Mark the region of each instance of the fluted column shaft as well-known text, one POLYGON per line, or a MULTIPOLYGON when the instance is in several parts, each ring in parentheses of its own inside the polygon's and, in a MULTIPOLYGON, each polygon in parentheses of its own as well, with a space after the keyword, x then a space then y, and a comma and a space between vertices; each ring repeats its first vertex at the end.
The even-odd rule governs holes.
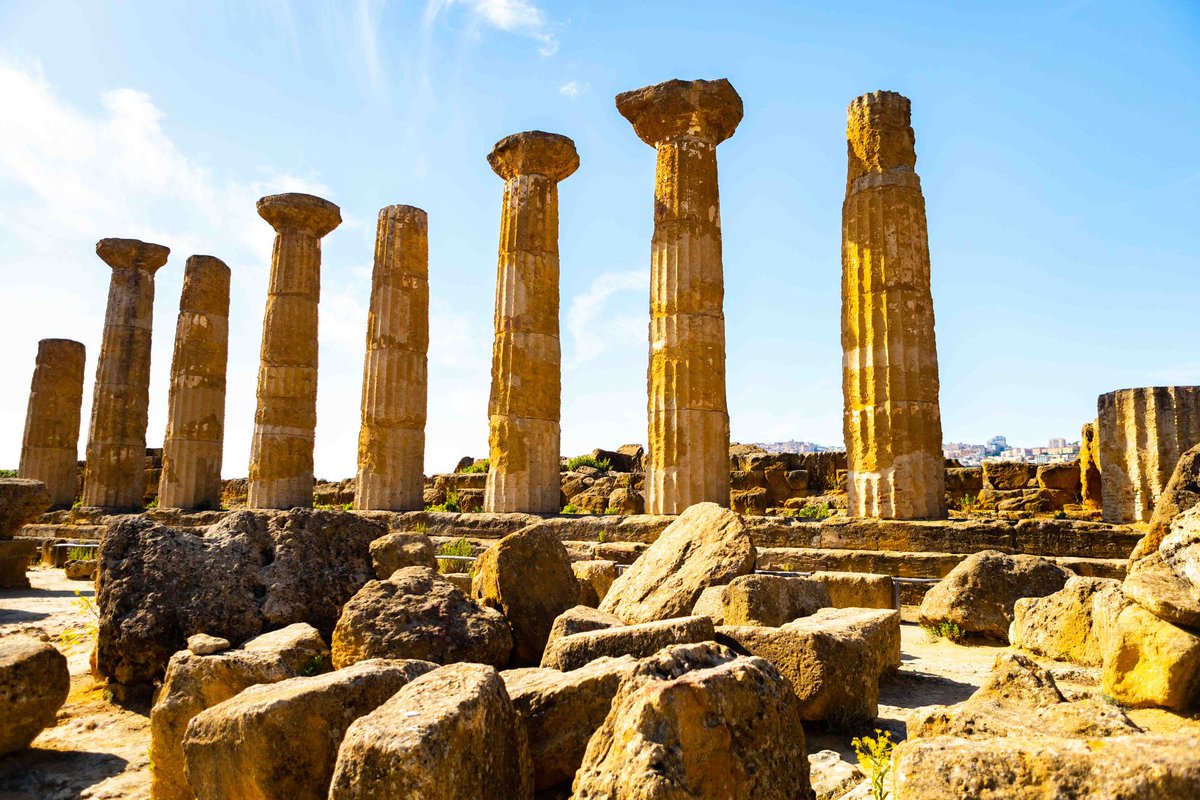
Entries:
POLYGON ((1200 386, 1178 387, 1154 387, 1119 390, 1100 396, 1098 400, 1098 429, 1103 519, 1113 523, 1149 522, 1156 503, 1167 484, 1182 454, 1200 442, 1200 386))
POLYGON ((483 507, 490 512, 554 513, 560 510, 560 436, 561 362, 559 332, 558 182, 573 173, 579 164, 573 142, 565 136, 535 131, 512 135, 498 142, 488 159, 493 168, 505 181, 498 260, 491 389, 489 401, 489 467, 483 507))
POLYGON ((908 99, 893 92, 878 92, 855 99, 848 111, 849 170, 843 216, 842 342, 843 346, 844 433, 847 451, 849 509, 852 516, 906 519, 946 517, 938 374, 925 209, 919 179, 914 170, 916 159, 908 99))
POLYGON ((713 502, 729 506, 729 420, 726 395, 723 267, 716 151, 717 145, 732 134, 742 116, 742 101, 727 80, 718 81, 670 82, 618 95, 617 108, 633 124, 638 136, 657 150, 654 226, 651 262, 648 389, 648 453, 645 483, 647 513, 676 515, 697 502, 713 502))
POLYGON ((258 213, 277 230, 273 247, 258 378, 257 405, 248 482, 248 508, 275 508, 312 507, 314 478, 313 455, 316 420, 318 349, 318 307, 320 288, 321 238, 340 224, 340 212, 336 205, 311 195, 287 194, 264 197, 258 201, 258 213))
POLYGON ((366 510, 416 511, 423 507, 423 472, 427 407, 427 355, 429 342, 428 233, 426 212, 410 206, 392 205, 379 211, 364 370, 355 508, 366 510))
POLYGON ((214 256, 191 256, 186 263, 170 378, 168 417, 163 449, 163 463, 158 492, 159 506, 164 508, 213 509, 220 507, 228 337, 230 269, 214 256))
POLYGON ((97 244, 97 253, 112 269, 105 322, 97 367, 86 460, 82 505, 118 509, 134 509, 143 507, 155 272, 166 262, 170 250, 164 246, 126 239, 104 239, 97 244))
POLYGON ((18 472, 18 477, 43 481, 55 507, 70 506, 76 498, 78 446, 85 363, 85 348, 82 343, 63 339, 40 340, 31 386, 18 472))

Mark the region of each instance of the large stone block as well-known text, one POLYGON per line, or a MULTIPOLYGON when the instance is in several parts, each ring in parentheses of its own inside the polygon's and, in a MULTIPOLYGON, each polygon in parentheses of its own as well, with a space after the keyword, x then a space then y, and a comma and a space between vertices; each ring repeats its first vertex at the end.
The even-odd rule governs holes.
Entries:
POLYGON ((369 658, 418 659, 444 664, 460 661, 484 663, 502 667, 508 662, 512 649, 512 634, 508 623, 500 612, 477 604, 458 588, 430 569, 423 567, 409 567, 397 571, 388 579, 370 581, 345 604, 333 633, 332 654, 335 669, 369 658))
POLYGON ((392 532, 370 543, 370 551, 376 577, 382 580, 387 578, 398 569, 415 566, 437 569, 438 565, 433 542, 428 536, 418 533, 392 532))
POLYGON ((412 680, 436 668, 431 662, 372 659, 321 676, 293 678, 279 682, 252 686, 233 697, 203 711, 191 720, 183 744, 189 785, 200 788, 204 800, 266 800, 277 797, 292 800, 325 800, 337 759, 338 748, 350 724, 379 707, 412 680))
POLYGON ((464 798, 504 798, 514 800, 533 799, 532 772, 526 732, 495 669, 481 664, 454 664, 434 670, 408 684, 383 705, 351 724, 340 746, 328 800, 375 800, 379 798, 420 798, 424 800, 460 800, 464 798))
POLYGON ((171 654, 183 648, 189 635, 202 632, 239 643, 264 631, 298 622, 310 623, 325 637, 332 633, 340 608, 374 575, 369 550, 370 542, 387 532, 383 525, 346 512, 297 510, 286 512, 236 512, 210 528, 199 531, 157 524, 145 518, 128 518, 112 526, 102 541, 99 556, 101 578, 97 598, 100 615, 96 665, 102 674, 122 684, 146 684, 161 676, 171 654))
POLYGON ((8 539, 13 537, 21 527, 37 518, 51 506, 51 497, 43 481, 20 478, 0 478, 0 539, 8 539))
MULTIPOLYGON (((732 625, 779 626, 798 618, 806 616, 831 605, 828 589, 823 583, 805 578, 755 574, 737 577, 725 586, 707 588, 700 598, 707 596, 720 607, 711 611, 697 610, 693 612, 713 616, 719 624, 732 625)), ((698 601, 696 608, 702 609, 702 601, 698 601)))
POLYGON ((1120 613, 1109 639, 1103 665, 1103 690, 1122 705, 1135 708, 1160 707, 1178 710, 1188 708, 1200 702, 1200 636, 1166 622, 1136 604, 1129 604, 1120 613))
POLYGON ((619 627, 603 628, 551 639, 544 653, 541 666, 566 671, 578 669, 603 656, 617 657, 630 654, 637 658, 647 657, 670 645, 711 641, 714 637, 714 628, 711 618, 704 616, 692 616, 619 627))
POLYGON ((794 698, 780 672, 764 659, 740 656, 718 644, 671 647, 641 662, 619 688, 607 718, 588 743, 584 759, 574 781, 572 797, 578 800, 613 800, 637 797, 696 797, 735 800, 812 799, 805 739, 794 698))
POLYGON ((1058 592, 1040 597, 1019 598, 1014 605, 1014 618, 1010 627, 1009 640, 1013 646, 1046 657, 1088 666, 1100 666, 1107 646, 1107 635, 1111 625, 1125 603, 1119 580, 1084 577, 1071 577, 1058 592))
POLYGON ((3 639, 3 645, 0 649, 0 717, 4 718, 0 730, 0 756, 26 748, 42 730, 54 724, 59 710, 70 692, 70 677, 66 658, 51 645, 25 636, 11 636, 3 639))
POLYGON ((1126 596, 1165 621, 1200 632, 1200 508, 1194 507, 1175 518, 1171 531, 1160 543, 1158 549, 1145 557, 1132 563, 1122 589, 1126 596))
POLYGON ((195 795, 186 777, 183 741, 190 721, 201 712, 235 696, 252 685, 276 683, 299 675, 316 675, 329 668, 329 652, 318 632, 311 626, 300 623, 250 639, 239 649, 201 656, 184 649, 172 656, 150 717, 152 776, 152 797, 156 800, 191 800, 195 795))
POLYGON ((754 569, 755 549, 742 521, 736 514, 713 503, 702 503, 689 508, 667 527, 633 565, 614 581, 599 609, 633 624, 688 615, 704 588, 725 583, 738 576, 750 573, 754 569))
POLYGON ((578 604, 579 585, 566 550, 554 532, 535 525, 502 538, 476 559, 472 581, 472 597, 478 603, 501 611, 511 626, 513 643, 512 662, 514 666, 531 666, 539 663, 553 624, 558 615, 578 604))

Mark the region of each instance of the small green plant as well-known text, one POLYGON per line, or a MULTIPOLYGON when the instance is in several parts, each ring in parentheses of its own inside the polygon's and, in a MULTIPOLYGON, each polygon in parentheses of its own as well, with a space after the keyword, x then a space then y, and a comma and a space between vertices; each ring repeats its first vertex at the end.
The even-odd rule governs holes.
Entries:
POLYGON ((76 499, 71 506, 72 510, 80 508, 82 504, 80 499, 76 499))
POLYGON ((96 557, 96 550, 92 548, 82 547, 75 546, 68 549, 68 560, 73 561, 93 561, 96 557))
POLYGON ((13 469, 0 469, 0 478, 13 478, 17 477, 17 470, 13 469))
POLYGON ((448 512, 461 513, 457 492, 453 489, 447 489, 445 502, 427 507, 425 511, 440 512, 448 512))
POLYGON ((802 519, 817 520, 822 520, 832 516, 833 512, 828 504, 819 504, 815 505, 808 505, 796 511, 795 516, 802 519))
POLYGON ((159 505, 157 496, 150 501, 150 502, 146 504, 145 509, 148 510, 152 510, 157 509, 159 505))
POLYGON ((64 650, 70 650, 82 645, 86 645, 95 640, 98 634, 98 625, 100 616, 98 608, 92 598, 84 595, 79 589, 74 592, 76 598, 72 604, 77 609, 85 613, 87 619, 82 628, 66 628, 59 634, 59 642, 64 650))
POLYGON ((320 673, 324 663, 322 654, 316 654, 301 666, 298 673, 300 676, 311 677, 320 673))
POLYGON ((932 623, 922 623, 921 627, 931 641, 939 638, 943 638, 954 643, 958 643, 962 641, 967 637, 967 633, 956 623, 946 620, 943 620, 932 623))
POLYGON ((619 509, 614 507, 609 506, 605 508, 604 513, 606 515, 618 515, 621 513, 619 509))
POLYGON ((894 746, 890 732, 875 728, 875 737, 866 736, 853 738, 852 743, 860 768, 869 777, 873 800, 886 800, 890 793, 886 785, 886 780, 891 771, 891 759, 894 746))
POLYGON ((421 522, 414 525, 413 532, 420 534, 426 534, 428 529, 427 523, 421 522))
POLYGON ((580 509, 576 504, 569 503, 563 507, 561 513, 564 514, 576 515, 581 513, 580 509))
MULTIPOLYGON (((474 547, 465 537, 440 544, 436 551, 436 556, 445 556, 468 557, 474 555, 474 547)), ((460 571, 461 562, 448 558, 438 558, 438 572, 444 574, 460 571)))
POLYGON ((461 471, 462 474, 475 474, 488 472, 490 468, 490 459, 485 458, 481 461, 477 462, 465 467, 461 471))
POLYGON ((1053 513, 1053 518, 1058 520, 1067 519, 1068 516, 1065 510, 1059 509, 1053 513))
POLYGON ((605 458, 597 459, 589 455, 581 455, 569 459, 567 463, 567 471, 575 471, 582 467, 592 467, 603 473, 607 473, 611 468, 611 464, 610 460, 605 458))
POLYGON ((1098 696, 1104 702, 1125 711, 1131 708, 1106 692, 1100 692, 1098 696))
POLYGON ((599 531, 597 534, 597 542, 601 544, 606 543, 606 535, 604 531, 599 531))
POLYGON ((978 496, 970 494, 964 494, 959 500, 958 506, 961 511, 967 512, 972 511, 977 509, 979 505, 978 496))

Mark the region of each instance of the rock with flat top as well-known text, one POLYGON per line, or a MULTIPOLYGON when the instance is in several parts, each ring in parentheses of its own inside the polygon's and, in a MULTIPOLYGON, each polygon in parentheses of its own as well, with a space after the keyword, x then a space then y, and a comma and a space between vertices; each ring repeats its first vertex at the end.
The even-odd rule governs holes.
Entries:
POLYGON ((54 646, 27 636, 19 635, 0 639, 0 719, 4 720, 0 728, 0 756, 27 748, 41 731, 55 723, 57 714, 69 694, 70 678, 66 659, 54 646))
POLYGON ((397 570, 407 567, 419 566, 437 570, 436 549, 430 537, 420 533, 392 532, 371 542, 369 547, 376 578, 385 579, 397 570))
POLYGON ((1009 641, 1013 646, 1041 656, 1088 666, 1100 666, 1106 648, 1108 632, 1120 611, 1128 602, 1122 595, 1120 581, 1110 579, 1072 576, 1058 592, 1042 597, 1018 599, 1014 605, 1014 619, 1009 631, 1009 641))
POLYGON ((1200 705, 1200 636, 1163 620, 1132 602, 1123 608, 1114 625, 1104 654, 1103 675, 1103 691, 1123 706, 1135 708, 1156 707, 1181 710, 1200 705))
POLYGON ((616 657, 630 655, 636 658, 647 657, 670 645, 711 641, 714 637, 714 627, 710 618, 701 616, 692 616, 647 623, 587 631, 551 640, 544 654, 541 666, 565 671, 577 669, 602 656, 616 657))

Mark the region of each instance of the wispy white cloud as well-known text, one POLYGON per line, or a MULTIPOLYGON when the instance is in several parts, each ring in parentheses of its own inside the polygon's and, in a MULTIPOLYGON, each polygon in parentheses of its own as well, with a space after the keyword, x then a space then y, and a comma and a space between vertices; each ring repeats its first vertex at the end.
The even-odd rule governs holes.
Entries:
POLYGON ((623 272, 609 272, 599 275, 585 292, 574 297, 567 313, 567 329, 571 337, 571 352, 565 360, 566 368, 575 368, 599 358, 609 351, 645 341, 647 336, 645 303, 634 299, 631 295, 636 292, 644 300, 649 290, 649 277, 647 269, 623 272))
POLYGON ((559 44, 546 13, 537 5, 529 0, 427 0, 421 23, 424 27, 429 28, 440 14, 456 5, 463 6, 469 10, 474 20, 489 27, 529 38, 539 43, 538 53, 546 57, 554 55, 559 50, 559 44))
POLYGON ((378 35, 382 22, 382 15, 388 0, 357 0, 354 14, 358 43, 372 89, 377 93, 381 93, 388 87, 378 35))
POLYGON ((565 83, 559 88, 559 94, 572 99, 576 98, 586 90, 586 86, 576 81, 572 80, 565 83))

